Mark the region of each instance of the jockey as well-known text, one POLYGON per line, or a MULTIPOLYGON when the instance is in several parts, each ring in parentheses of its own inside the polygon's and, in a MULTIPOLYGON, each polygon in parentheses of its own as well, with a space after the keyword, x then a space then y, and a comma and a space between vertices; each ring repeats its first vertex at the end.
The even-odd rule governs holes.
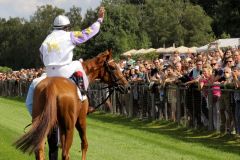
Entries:
MULTIPOLYGON (((89 82, 84 70, 80 61, 72 61, 73 55, 73 49, 78 45, 85 42, 94 36, 99 32, 102 21, 103 22, 105 10, 104 7, 100 7, 98 14, 98 20, 94 23, 88 28, 82 31, 68 31, 70 27, 70 22, 68 17, 61 15, 57 16, 54 20, 53 29, 54 29, 46 38, 42 44, 40 48, 41 56, 43 62, 46 68, 46 75, 44 75, 40 78, 34 80, 29 89, 26 101, 27 108, 31 114, 32 112, 33 92, 35 87, 40 81, 46 77, 56 77, 54 76, 70 78, 75 72, 79 71, 82 73, 84 82, 84 89, 87 90, 89 82)), ((86 96, 79 94, 81 100, 85 100, 86 96)), ((95 110, 89 106, 88 113, 95 110)))

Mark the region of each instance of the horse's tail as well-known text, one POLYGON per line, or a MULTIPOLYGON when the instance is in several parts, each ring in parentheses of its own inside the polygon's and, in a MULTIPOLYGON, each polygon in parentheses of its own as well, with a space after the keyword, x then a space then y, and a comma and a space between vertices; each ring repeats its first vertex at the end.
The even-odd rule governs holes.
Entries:
MULTIPOLYGON (((57 99, 54 86, 52 82, 50 86, 49 83, 43 92, 45 91, 44 98, 46 102, 45 102, 42 112, 39 116, 34 119, 31 129, 13 144, 17 147, 16 148, 21 150, 25 153, 26 152, 30 153, 30 154, 35 151, 40 147, 41 143, 51 130, 54 125, 56 124, 57 120, 57 99)), ((39 107, 39 106, 42 102, 35 104, 37 105, 33 107, 39 107)), ((35 98, 39 98, 41 97, 37 97, 35 98)))

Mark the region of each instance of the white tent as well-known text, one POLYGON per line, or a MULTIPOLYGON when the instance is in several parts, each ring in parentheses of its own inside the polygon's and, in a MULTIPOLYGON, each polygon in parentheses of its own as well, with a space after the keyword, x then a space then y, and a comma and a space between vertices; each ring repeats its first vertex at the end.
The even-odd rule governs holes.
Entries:
POLYGON ((237 48, 240 44, 240 38, 230 38, 228 39, 219 39, 206 45, 202 46, 198 48, 197 47, 197 52, 206 51, 209 49, 209 50, 213 50, 216 49, 216 45, 217 43, 219 47, 228 47, 237 48))
POLYGON ((189 48, 188 52, 192 53, 196 53, 197 51, 197 47, 192 47, 190 48, 189 48))
POLYGON ((183 46, 181 46, 175 49, 180 53, 187 53, 189 49, 190 48, 183 46))
POLYGON ((152 48, 148 48, 150 49, 146 49, 146 50, 142 52, 144 54, 154 52, 156 52, 156 49, 152 48))
POLYGON ((147 50, 145 49, 141 49, 137 50, 134 54, 141 54, 145 52, 147 50))
POLYGON ((160 54, 161 53, 165 54, 166 53, 173 53, 175 51, 179 51, 181 53, 186 53, 190 52, 192 53, 196 53, 196 51, 197 47, 193 47, 189 48, 184 46, 181 46, 177 48, 174 47, 164 48, 153 49, 155 48, 143 49, 136 50, 134 49, 130 50, 123 53, 121 54, 124 56, 132 55, 141 54, 151 53, 152 52, 160 54))
POLYGON ((137 50, 133 49, 128 51, 127 51, 122 54, 124 56, 129 56, 130 54, 130 56, 134 54, 137 50))
POLYGON ((166 48, 158 48, 157 50, 156 48, 156 53, 165 53, 166 52, 166 48))
POLYGON ((175 47, 168 47, 170 48, 166 48, 166 53, 171 53, 177 50, 176 49, 175 47))

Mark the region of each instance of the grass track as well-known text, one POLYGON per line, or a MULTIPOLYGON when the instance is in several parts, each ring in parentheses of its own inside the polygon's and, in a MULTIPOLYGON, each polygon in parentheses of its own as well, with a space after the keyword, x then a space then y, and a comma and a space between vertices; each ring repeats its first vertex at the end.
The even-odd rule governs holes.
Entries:
MULTIPOLYGON (((157 121, 152 122, 148 121, 143 122, 135 119, 128 119, 123 117, 100 113, 96 113, 88 117, 88 132, 89 148, 87 156, 88 160, 169 160, 240 160, 240 140, 233 137, 220 137, 214 133, 195 131, 180 127, 179 128, 176 124, 162 121, 161 122, 157 121)), ((0 98, 0 160, 27 160, 34 159, 34 156, 29 156, 18 151, 10 145, 23 133, 23 129, 30 121, 30 117, 26 109, 22 100, 16 99, 0 98)), ((77 133, 75 133, 74 141, 71 150, 71 159, 74 160, 80 159, 81 154, 80 149, 80 141, 77 133)))

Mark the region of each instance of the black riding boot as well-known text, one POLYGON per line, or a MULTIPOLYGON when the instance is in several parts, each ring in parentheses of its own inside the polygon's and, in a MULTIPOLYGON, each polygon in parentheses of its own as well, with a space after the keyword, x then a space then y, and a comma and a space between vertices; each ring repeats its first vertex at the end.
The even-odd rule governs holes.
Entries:
POLYGON ((51 134, 48 135, 48 139, 49 151, 49 160, 58 160, 58 127, 54 127, 51 133, 51 134))

